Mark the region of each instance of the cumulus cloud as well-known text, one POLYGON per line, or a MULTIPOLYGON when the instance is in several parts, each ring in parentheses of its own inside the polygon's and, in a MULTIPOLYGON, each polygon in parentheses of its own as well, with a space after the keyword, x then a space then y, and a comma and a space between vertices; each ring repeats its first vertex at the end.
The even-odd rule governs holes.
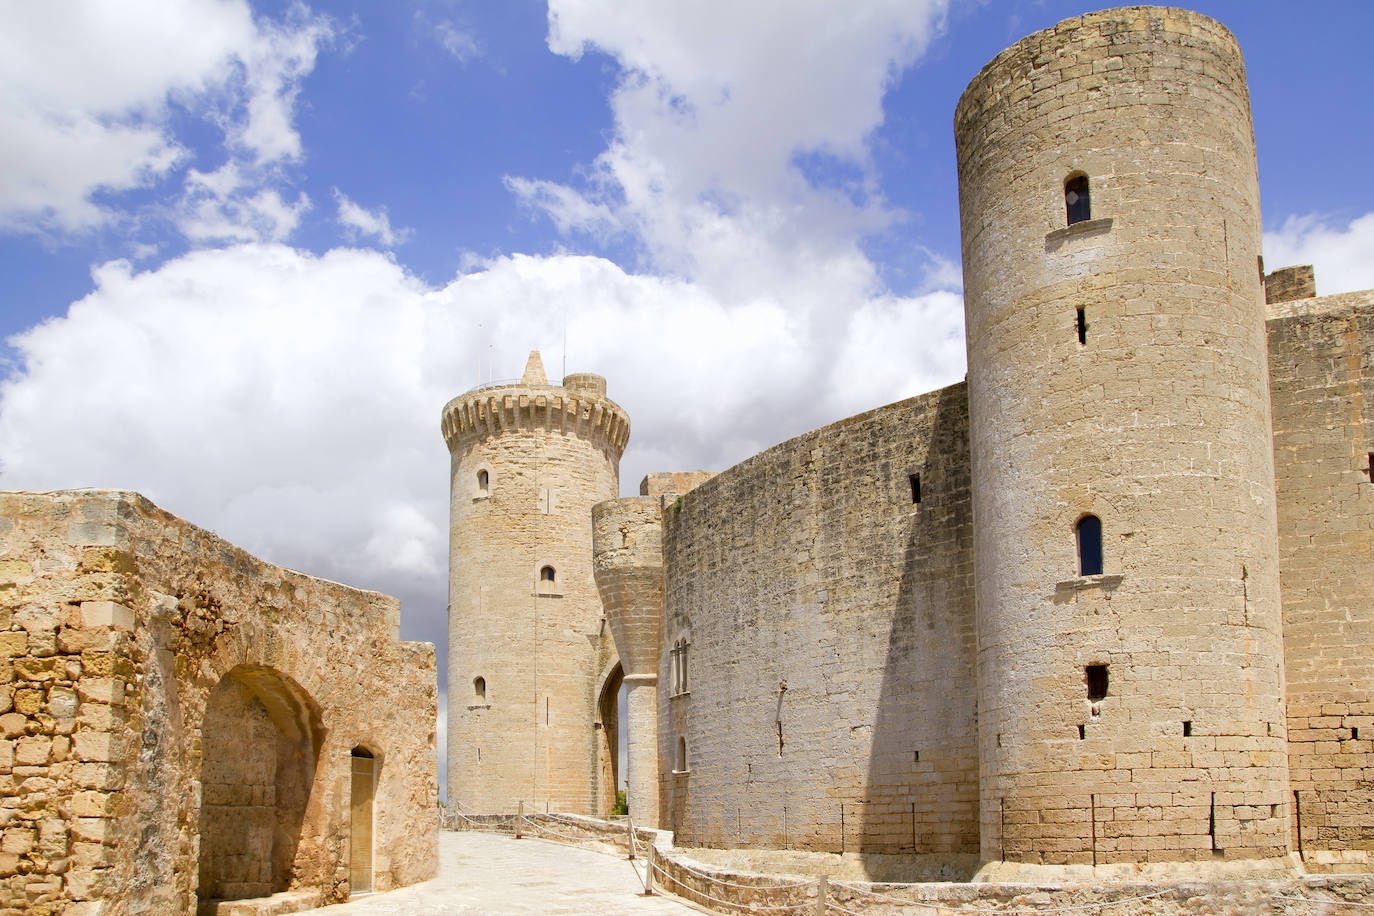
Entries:
POLYGON ((685 280, 629 274, 608 260, 590 256, 502 257, 443 286, 427 286, 382 252, 343 248, 318 256, 280 245, 246 244, 190 253, 145 272, 119 260, 95 269, 93 291, 58 317, 11 338, 20 365, 0 389, 0 482, 7 488, 128 487, 266 557, 309 572, 402 596, 408 636, 444 642, 448 461, 437 423, 443 403, 484 379, 479 368, 494 360, 496 376, 517 376, 528 349, 539 347, 555 376, 566 352, 568 371, 600 371, 631 418, 634 432, 621 472, 628 493, 649 470, 725 467, 786 437, 868 407, 955 380, 962 371, 961 310, 955 295, 874 299, 839 322, 799 317, 769 298, 728 305, 685 280))
POLYGON ((173 4, 144 0, 112 4, 91 0, 66 3, 20 3, 6 10, 6 28, 0 31, 0 136, 0 228, 16 231, 79 231, 107 223, 119 216, 101 197, 163 181, 193 154, 175 135, 172 122, 177 110, 207 119, 221 128, 228 153, 261 167, 299 158, 301 141, 293 126, 293 109, 300 78, 313 67, 317 48, 333 34, 329 21, 295 8, 282 23, 254 18, 246 0, 187 0, 173 4))
POLYGON ((281 241, 290 236, 311 205, 305 192, 299 192, 294 202, 287 202, 277 189, 261 188, 258 182, 244 177, 238 164, 230 162, 211 174, 189 169, 181 199, 175 209, 175 221, 180 231, 191 241, 204 243, 250 241, 281 241))
POLYGON ((374 238, 386 248, 392 248, 405 242, 413 232, 407 228, 393 229, 386 207, 380 207, 375 210, 369 210, 357 204, 336 188, 333 191, 337 206, 337 221, 356 239, 374 238))
POLYGON ((718 0, 630 9, 581 0, 550 0, 548 44, 553 51, 576 58, 592 49, 613 56, 623 73, 612 96, 615 134, 580 187, 535 181, 509 183, 530 204, 544 208, 560 228, 602 233, 610 219, 640 241, 649 266, 691 278, 735 302, 761 295, 807 298, 834 294, 838 272, 850 292, 876 289, 872 267, 856 248, 863 234, 880 230, 894 218, 876 187, 868 146, 872 132, 883 122, 882 97, 892 78, 916 58, 943 24, 945 0, 887 0, 853 8, 822 1, 742 4, 718 0))
POLYGON ((1339 222, 1315 215, 1289 217, 1277 231, 1265 232, 1263 238, 1266 269, 1271 270, 1291 265, 1314 264, 1319 295, 1374 288, 1374 212, 1357 218, 1342 226, 1339 222))

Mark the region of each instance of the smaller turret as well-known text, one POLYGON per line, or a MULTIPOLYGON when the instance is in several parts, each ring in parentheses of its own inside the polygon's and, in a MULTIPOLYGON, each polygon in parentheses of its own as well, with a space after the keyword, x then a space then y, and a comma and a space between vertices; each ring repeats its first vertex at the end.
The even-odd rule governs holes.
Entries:
POLYGON ((657 686, 662 624, 662 512, 658 498, 643 496, 604 501, 592 508, 594 575, 624 673, 628 735, 628 807, 638 823, 655 828, 658 824, 657 753, 657 686))

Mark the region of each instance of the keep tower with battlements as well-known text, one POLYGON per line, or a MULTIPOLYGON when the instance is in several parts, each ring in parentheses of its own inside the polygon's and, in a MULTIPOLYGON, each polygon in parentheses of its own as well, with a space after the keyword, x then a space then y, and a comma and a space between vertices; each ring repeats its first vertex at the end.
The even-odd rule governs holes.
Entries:
POLYGON ((602 640, 602 608, 592 570, 591 506, 618 496, 619 461, 629 437, 628 414, 606 396, 606 379, 590 373, 567 375, 560 386, 548 384, 538 352, 532 352, 519 383, 479 387, 449 402, 442 411, 442 431, 451 455, 450 572, 448 683, 448 793, 461 807, 481 813, 514 811, 521 803, 542 810, 595 814, 606 787, 599 787, 597 691, 598 650, 602 640))

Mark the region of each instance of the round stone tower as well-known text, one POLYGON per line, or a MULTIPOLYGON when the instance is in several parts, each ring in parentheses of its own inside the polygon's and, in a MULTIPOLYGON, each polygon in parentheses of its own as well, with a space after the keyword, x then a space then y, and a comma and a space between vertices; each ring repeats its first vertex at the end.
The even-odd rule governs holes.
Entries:
POLYGON ((562 386, 548 384, 537 352, 532 354, 520 383, 476 388, 445 405, 441 427, 451 454, 451 490, 448 695, 448 797, 479 813, 514 811, 520 802, 559 812, 594 813, 597 788, 595 665, 602 609, 592 571, 591 506, 618 495, 618 463, 630 434, 626 412, 606 397, 606 380, 594 374, 567 375, 562 386))
POLYGON ((1284 728, 1274 480, 1260 271, 1260 217, 1254 144, 1242 57, 1232 34, 1208 17, 1176 9, 1139 7, 1088 14, 1030 36, 1000 54, 967 86, 955 115, 962 225, 975 542, 982 856, 1046 864, 1268 857, 1286 852, 1289 814, 1284 728))
POLYGON ((662 628, 663 566, 662 541, 662 511, 658 497, 640 496, 603 502, 594 507, 592 517, 595 578, 622 667, 627 693, 627 730, 628 804, 631 817, 641 826, 658 827, 658 693, 657 686, 662 628))

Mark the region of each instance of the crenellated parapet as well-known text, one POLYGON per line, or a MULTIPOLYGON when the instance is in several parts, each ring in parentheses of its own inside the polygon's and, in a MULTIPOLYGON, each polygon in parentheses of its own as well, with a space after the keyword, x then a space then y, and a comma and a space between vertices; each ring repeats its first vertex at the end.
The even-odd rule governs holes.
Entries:
POLYGON ((597 376, 584 373, 566 378, 564 386, 516 384, 476 388, 450 401, 442 411, 441 430, 451 452, 464 451, 477 441, 517 429, 530 429, 576 436, 611 454, 616 461, 622 455, 629 438, 630 424, 625 410, 605 396, 605 381, 597 376), (591 380, 601 381, 598 387, 591 380))

